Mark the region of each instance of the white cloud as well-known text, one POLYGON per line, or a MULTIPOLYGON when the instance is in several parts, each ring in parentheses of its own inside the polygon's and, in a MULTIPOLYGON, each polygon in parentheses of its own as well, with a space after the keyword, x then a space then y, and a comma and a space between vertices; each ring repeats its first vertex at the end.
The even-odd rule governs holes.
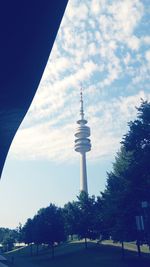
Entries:
POLYGON ((82 1, 77 3, 77 5, 75 5, 75 2, 71 1, 68 4, 68 6, 66 12, 66 17, 67 17, 72 21, 74 21, 74 18, 76 21, 78 17, 79 20, 85 20, 87 18, 88 14, 88 6, 82 1))
POLYGON ((140 39, 135 36, 130 37, 127 41, 128 47, 132 49, 133 50, 138 50, 140 46, 140 39))
POLYGON ((147 52, 146 50, 145 57, 149 64, 150 62, 150 50, 148 50, 147 52))
POLYGON ((131 60, 131 54, 128 52, 126 56, 124 57, 124 61, 125 65, 129 65, 129 64, 131 60))
MULTIPOLYGON (((73 161, 77 157, 74 151, 74 135, 76 127, 75 120, 79 119, 78 108, 75 108, 70 114, 67 108, 63 112, 62 116, 58 117, 58 121, 54 118, 46 122, 19 130, 13 143, 11 150, 13 152, 14 156, 20 159, 45 159, 53 161, 73 161), (63 121, 66 117, 69 120, 63 121), (63 124, 59 124, 62 120, 63 124)), ((107 156, 116 152, 120 146, 120 140, 127 130, 127 122, 136 117, 136 111, 135 106, 139 106, 141 98, 146 99, 146 94, 142 91, 136 95, 127 97, 121 97, 108 102, 106 101, 98 103, 87 108, 85 114, 87 114, 89 121, 89 125, 91 128, 92 150, 89 154, 89 159, 96 160, 104 156, 107 156)), ((148 97, 150 98, 150 93, 148 97)))
POLYGON ((89 154, 89 157, 94 160, 115 153, 119 147, 122 136, 127 130, 127 122, 136 116, 135 106, 139 105, 141 98, 149 97, 149 94, 143 91, 144 85, 147 85, 150 58, 150 54, 149 50, 145 51, 145 46, 149 44, 150 38, 147 32, 141 36, 141 20, 144 15, 144 2, 137 0, 116 0, 112 1, 104 0, 71 0, 69 3, 59 31, 50 57, 41 82, 39 88, 24 122, 21 129, 17 133, 11 149, 11 154, 19 158, 58 160, 69 160, 77 158, 77 154, 73 151, 74 141, 74 132, 76 127, 75 122, 78 118, 79 110, 79 91, 81 83, 85 89, 85 102, 86 112, 92 132, 92 150, 89 154), (129 75, 131 78, 130 87, 128 79, 129 75))
POLYGON ((92 55, 90 56, 95 55, 98 53, 98 50, 95 43, 93 42, 91 43, 90 43, 88 47, 88 51, 89 55, 92 55))
POLYGON ((104 1, 92 0, 91 7, 92 12, 96 15, 98 15, 101 9, 101 7, 104 3, 104 1))
POLYGON ((114 18, 114 22, 113 24, 114 30, 118 31, 122 31, 122 34, 126 36, 126 37, 131 35, 141 18, 143 14, 143 4, 138 0, 131 0, 133 1, 128 0, 120 1, 122 0, 118 1, 113 1, 112 5, 108 6, 108 11, 114 18))
POLYGON ((150 36, 143 36, 141 39, 144 44, 149 45, 150 45, 150 36))

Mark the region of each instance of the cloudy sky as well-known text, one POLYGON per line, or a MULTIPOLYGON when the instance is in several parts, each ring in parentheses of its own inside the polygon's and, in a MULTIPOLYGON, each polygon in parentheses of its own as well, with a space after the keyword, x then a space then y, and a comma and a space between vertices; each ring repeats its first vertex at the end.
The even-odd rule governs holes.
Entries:
POLYGON ((83 87, 85 116, 91 129, 92 151, 87 155, 88 167, 89 193, 97 195, 104 189, 106 178, 106 171, 110 170, 116 153, 119 149, 122 137, 128 130, 127 122, 136 118, 135 106, 139 106, 141 99, 150 100, 149 79, 150 75, 150 36, 149 23, 150 11, 149 0, 70 0, 64 16, 55 42, 44 73, 36 95, 26 116, 13 142, 5 165, 0 188, 0 203, 4 198, 6 200, 1 212, 0 226, 16 227, 19 222, 24 223, 27 218, 33 215, 40 208, 52 202, 58 205, 62 205, 67 201, 75 199, 79 191, 79 154, 74 152, 74 135, 76 127, 76 121, 79 117, 79 102, 80 88, 83 87))

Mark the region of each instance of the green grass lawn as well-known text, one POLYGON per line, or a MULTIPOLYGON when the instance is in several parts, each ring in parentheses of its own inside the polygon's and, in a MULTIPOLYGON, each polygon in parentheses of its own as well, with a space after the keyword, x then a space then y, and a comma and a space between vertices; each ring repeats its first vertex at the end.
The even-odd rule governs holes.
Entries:
MULTIPOLYGON (((137 251, 137 247, 135 243, 133 242, 124 242, 124 246, 125 250, 137 251)), ((110 240, 106 240, 102 242, 102 244, 107 245, 111 245, 119 247, 121 247, 121 243, 112 243, 114 242, 110 240)), ((149 249, 147 245, 142 245, 141 247, 141 251, 144 253, 150 253, 149 249)))
POLYGON ((14 265, 10 264, 9 266, 18 267, 78 267, 82 266, 91 267, 135 267, 133 266, 140 267, 150 267, 150 259, 149 254, 143 253, 141 260, 137 257, 137 253, 133 249, 134 244, 126 244, 127 249, 125 255, 124 261, 121 257, 121 248, 115 244, 115 247, 110 241, 103 244, 97 244, 94 242, 88 242, 88 249, 85 249, 84 242, 75 242, 67 243, 59 246, 55 248, 55 259, 51 260, 51 253, 50 249, 45 249, 47 250, 40 249, 39 257, 34 254, 34 256, 30 256, 30 248, 28 247, 22 249, 7 253, 6 256, 10 262, 13 255, 14 259, 14 265), (130 250, 130 246, 133 248, 130 250))

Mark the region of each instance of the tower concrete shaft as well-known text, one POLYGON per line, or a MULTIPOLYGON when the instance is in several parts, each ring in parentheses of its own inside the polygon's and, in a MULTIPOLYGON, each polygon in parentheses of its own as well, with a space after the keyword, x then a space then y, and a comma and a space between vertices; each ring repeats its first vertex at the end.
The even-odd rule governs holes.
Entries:
POLYGON ((81 153, 80 158, 80 191, 86 191, 84 192, 88 193, 87 176, 86 163, 86 155, 85 153, 81 153))
POLYGON ((86 163, 86 152, 87 152, 91 150, 91 143, 89 138, 88 138, 90 135, 90 128, 85 124, 87 124, 87 120, 84 119, 84 115, 83 100, 82 91, 81 89, 80 98, 80 120, 77 121, 77 125, 78 123, 79 125, 76 130, 75 137, 76 137, 75 142, 75 151, 80 153, 80 191, 86 191, 84 192, 88 193, 87 176, 86 163))

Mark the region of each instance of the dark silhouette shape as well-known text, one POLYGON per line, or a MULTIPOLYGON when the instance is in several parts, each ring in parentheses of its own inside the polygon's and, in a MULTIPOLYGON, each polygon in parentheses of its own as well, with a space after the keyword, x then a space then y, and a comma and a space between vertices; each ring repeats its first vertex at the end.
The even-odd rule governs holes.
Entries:
POLYGON ((30 105, 35 94, 40 81, 50 53, 68 0, 57 0, 53 1, 47 0, 22 0, 24 1, 16 0, 9 0, 7 1, 1 1, 0 6, 0 31, 1 35, 0 50, 0 177, 2 172, 3 166, 11 143, 17 130, 21 123, 30 105))

